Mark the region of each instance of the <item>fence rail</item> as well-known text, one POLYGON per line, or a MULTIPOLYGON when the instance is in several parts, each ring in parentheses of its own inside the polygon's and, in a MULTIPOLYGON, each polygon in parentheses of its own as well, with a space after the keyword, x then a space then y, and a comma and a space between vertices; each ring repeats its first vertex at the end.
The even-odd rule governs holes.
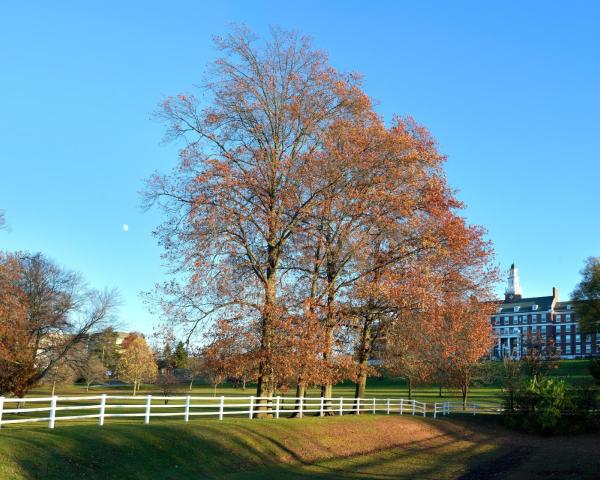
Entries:
POLYGON ((65 420, 96 419, 101 427, 107 418, 143 418, 146 425, 154 417, 182 417, 187 423, 193 416, 215 417, 221 420, 226 416, 246 416, 253 419, 265 414, 277 418, 284 416, 295 416, 301 418, 305 415, 313 414, 319 416, 353 414, 373 414, 377 413, 426 416, 428 412, 427 404, 419 401, 396 398, 361 398, 335 397, 330 398, 318 397, 295 397, 279 396, 275 397, 231 396, 210 397, 206 396, 158 396, 154 395, 138 396, 109 395, 104 394, 91 396, 64 396, 42 397, 8 398, 0 397, 0 427, 4 425, 33 422, 47 422, 49 428, 54 428, 57 421, 65 420))
POLYGON ((502 403, 494 402, 468 402, 466 403, 454 401, 444 401, 442 402, 435 402, 433 405, 433 416, 435 419, 439 415, 445 416, 454 413, 470 414, 474 415, 479 414, 499 414, 504 411, 504 407, 502 403))
POLYGON ((435 418, 453 413, 472 414, 496 414, 504 412, 502 404, 491 402, 468 402, 446 401, 429 404, 412 399, 393 398, 309 397, 289 397, 285 396, 267 397, 243 396, 159 396, 155 395, 135 396, 101 394, 89 396, 65 396, 10 398, 0 397, 0 428, 4 425, 34 422, 47 422, 49 428, 54 428, 57 421, 71 420, 96 419, 101 427, 107 418, 142 418, 147 425, 153 417, 182 417, 186 423, 193 417, 215 417, 221 420, 226 416, 245 416, 255 418, 266 415, 276 418, 291 416, 301 418, 305 415, 377 414, 376 413, 425 416, 429 413, 435 418))

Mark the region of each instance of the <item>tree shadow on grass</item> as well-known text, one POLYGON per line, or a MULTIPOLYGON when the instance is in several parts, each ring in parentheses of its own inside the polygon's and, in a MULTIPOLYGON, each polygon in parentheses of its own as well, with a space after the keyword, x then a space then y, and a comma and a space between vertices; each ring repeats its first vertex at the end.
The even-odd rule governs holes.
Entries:
POLYGON ((503 478, 537 452, 538 445, 529 438, 508 431, 499 425, 498 419, 469 416, 437 419, 405 418, 396 417, 388 422, 381 416, 373 423, 367 419, 336 418, 293 420, 204 420, 185 424, 180 421, 158 421, 150 425, 114 422, 101 428, 93 424, 68 424, 53 430, 37 427, 3 429, 0 433, 0 478, 45 479, 117 479, 286 478, 360 479, 423 478, 439 479, 450 478, 503 478), (371 435, 383 434, 382 428, 409 428, 425 428, 418 438, 413 439, 398 434, 396 444, 387 444, 380 450, 370 450, 349 436, 348 443, 354 442, 354 447, 345 451, 361 453, 344 454, 344 439, 335 438, 336 433, 364 428, 371 435))

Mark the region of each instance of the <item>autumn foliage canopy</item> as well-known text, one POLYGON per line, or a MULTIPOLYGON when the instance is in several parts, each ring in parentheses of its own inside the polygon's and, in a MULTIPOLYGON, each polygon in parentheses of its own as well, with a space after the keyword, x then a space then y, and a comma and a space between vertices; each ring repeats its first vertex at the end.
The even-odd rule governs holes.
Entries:
POLYGON ((475 362, 488 351, 490 331, 482 314, 472 315, 488 299, 495 272, 490 266, 492 251, 481 227, 468 225, 459 213, 462 206, 448 185, 443 170, 444 159, 428 131, 410 118, 396 117, 388 124, 376 113, 369 97, 362 90, 359 75, 339 72, 330 66, 325 55, 296 33, 276 30, 264 44, 243 27, 215 41, 221 52, 198 92, 166 98, 156 115, 167 124, 167 138, 181 145, 179 162, 169 174, 156 173, 148 182, 146 204, 162 208, 166 220, 155 230, 174 277, 157 291, 165 315, 192 335, 208 331, 207 355, 215 360, 226 376, 243 370, 258 382, 257 397, 269 397, 279 388, 295 385, 301 393, 307 385, 321 385, 323 394, 330 397, 332 384, 346 378, 357 382, 357 394, 362 396, 373 358, 388 359, 391 368, 404 375, 405 368, 393 359, 417 357, 424 344, 408 332, 425 332, 439 344, 439 364, 445 362, 460 371, 463 362, 475 362), (384 355, 384 350, 398 349, 399 355, 384 355), (457 350, 470 351, 468 360, 457 350))

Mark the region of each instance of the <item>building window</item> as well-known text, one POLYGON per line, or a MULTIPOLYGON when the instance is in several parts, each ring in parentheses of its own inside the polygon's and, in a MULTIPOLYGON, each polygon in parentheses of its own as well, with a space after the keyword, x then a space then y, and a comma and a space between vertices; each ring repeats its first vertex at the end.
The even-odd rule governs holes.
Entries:
POLYGON ((566 314, 566 321, 571 321, 571 314, 566 314))
POLYGON ((569 345, 567 345, 565 349, 565 353, 568 355, 572 354, 571 353, 571 346, 569 345))
POLYGON ((561 315, 557 314, 556 317, 556 321, 559 322, 561 321, 561 315))
POLYGON ((565 337, 565 339, 566 343, 570 343, 571 339, 571 335, 568 335, 568 333, 565 337))
POLYGON ((581 339, 580 334, 576 334, 575 337, 576 342, 579 343, 581 342, 581 339))
POLYGON ((577 344, 579 345, 576 345, 576 350, 574 351, 578 354, 581 353, 581 345, 577 344))
POLYGON ((547 316, 547 314, 545 313, 543 314, 542 315, 542 321, 545 322, 546 322, 547 316))
POLYGON ((556 332, 557 334, 561 332, 562 325, 561 327, 561 325, 557 325, 556 328, 556 332))

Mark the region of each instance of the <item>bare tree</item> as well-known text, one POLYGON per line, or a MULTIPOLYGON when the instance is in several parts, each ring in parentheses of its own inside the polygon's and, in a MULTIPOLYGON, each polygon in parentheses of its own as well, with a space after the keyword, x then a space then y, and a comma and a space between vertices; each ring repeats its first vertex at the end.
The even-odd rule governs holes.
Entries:
MULTIPOLYGON (((18 336, 19 352, 12 351, 13 355, 7 355, 0 358, 0 393, 9 392, 19 395, 24 393, 47 376, 60 363, 69 363, 78 346, 86 342, 92 332, 100 329, 112 320, 114 312, 118 304, 118 293, 114 290, 100 291, 89 289, 83 281, 80 275, 61 268, 43 255, 39 254, 20 254, 4 259, 4 263, 13 262, 17 264, 17 273, 14 277, 12 287, 19 292, 19 304, 14 306, 13 311, 19 308, 24 312, 17 323, 10 315, 0 318, 0 328, 4 322, 14 331, 18 331, 18 336)), ((1 350, 11 351, 10 346, 5 346, 1 350)))
POLYGON ((86 391, 89 391, 90 386, 94 383, 100 382, 105 380, 107 376, 107 370, 102 361, 95 353, 85 349, 84 353, 77 363, 77 372, 86 385, 86 391))

